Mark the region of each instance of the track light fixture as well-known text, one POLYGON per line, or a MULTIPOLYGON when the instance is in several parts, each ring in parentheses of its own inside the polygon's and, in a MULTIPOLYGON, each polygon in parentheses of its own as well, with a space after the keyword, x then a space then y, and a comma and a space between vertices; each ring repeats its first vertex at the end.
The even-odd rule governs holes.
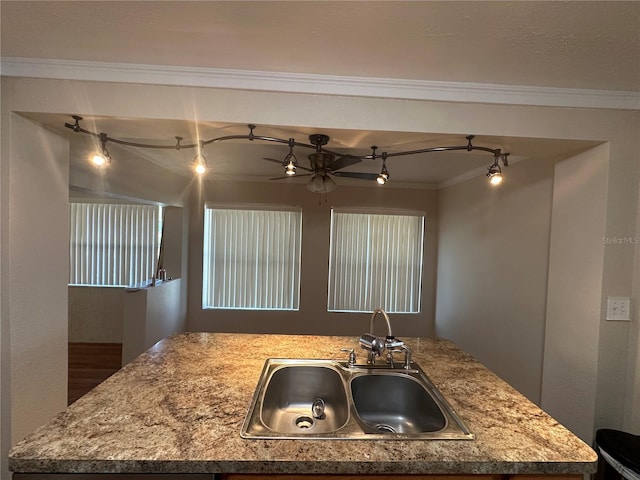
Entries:
POLYGON ((100 151, 101 156, 96 155, 93 160, 96 165, 107 165, 110 161, 110 156, 106 148, 107 142, 133 147, 149 149, 198 149, 192 165, 196 174, 203 175, 209 169, 203 153, 204 147, 209 144, 233 140, 262 141, 289 145, 289 152, 283 160, 264 158, 266 160, 280 164, 285 170, 285 176, 274 178, 276 180, 296 176, 298 169, 308 172, 297 176, 311 176, 311 181, 306 185, 309 190, 320 193, 326 193, 337 188, 332 176, 354 178, 366 180, 375 180, 383 186, 390 179, 386 164, 387 158, 447 151, 482 151, 492 153, 495 161, 489 166, 487 175, 494 186, 502 182, 503 176, 499 161, 504 167, 508 166, 508 153, 502 153, 501 149, 472 145, 473 135, 466 136, 467 145, 437 147, 393 152, 385 152, 380 156, 376 154, 377 147, 373 145, 371 154, 363 155, 341 154, 325 148, 330 139, 327 135, 315 134, 309 136, 310 143, 301 143, 292 138, 287 139, 255 135, 255 125, 248 124, 249 133, 245 135, 230 135, 199 141, 198 143, 182 144, 182 137, 175 137, 176 144, 157 144, 132 142, 111 137, 102 132, 98 133, 87 130, 80 126, 81 116, 73 115, 74 123, 64 123, 65 127, 70 128, 75 132, 90 135, 98 138, 101 146, 100 151), (343 171, 347 167, 366 160, 375 160, 382 157, 382 166, 380 174, 343 171), (306 148, 314 150, 309 156, 309 166, 299 165, 296 157, 293 153, 293 147, 306 148))
POLYGON ((106 147, 107 138, 108 138, 106 134, 102 133, 99 135, 100 145, 100 150, 92 155, 91 160, 94 166, 102 168, 108 166, 111 160, 110 155, 106 147))
POLYGON ((199 150, 196 154, 192 162, 192 167, 194 171, 197 175, 203 175, 207 172, 208 168, 207 164, 206 159, 203 153, 204 149, 204 143, 205 142, 201 141, 199 150))
POLYGON ((500 185, 504 179, 501 168, 498 161, 502 160, 504 167, 508 166, 508 154, 503 154, 498 149, 494 155, 494 163, 486 168, 488 171, 486 175, 488 178, 491 185, 496 186, 500 185))
POLYGON ((389 174, 386 165, 387 152, 383 152, 382 157, 383 160, 381 172, 380 173, 376 179, 377 183, 381 185, 385 185, 389 179, 389 174))
POLYGON ((503 178, 500 166, 495 164, 488 167, 488 171, 487 176, 489 179, 490 184, 496 186, 502 183, 503 178))
POLYGON ((292 176, 296 174, 297 159, 293 153, 293 148, 295 144, 295 140, 291 137, 289 140, 289 152, 285 158, 283 164, 285 168, 285 175, 292 176))

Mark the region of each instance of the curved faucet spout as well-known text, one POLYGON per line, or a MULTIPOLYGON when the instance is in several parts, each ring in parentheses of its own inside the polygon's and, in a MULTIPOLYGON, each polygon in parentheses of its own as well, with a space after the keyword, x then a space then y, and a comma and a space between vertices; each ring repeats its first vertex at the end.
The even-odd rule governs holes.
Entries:
MULTIPOLYGON (((393 334, 389 317, 387 313, 381 308, 376 308, 373 312, 371 317, 369 333, 364 334, 360 337, 359 342, 362 348, 368 351, 367 360, 367 364, 375 364, 375 358, 382 355, 386 349, 388 352, 388 361, 393 369, 393 349, 400 347, 404 347, 404 342, 395 338, 393 334), (377 337, 374 332, 375 320, 378 314, 382 314, 386 322, 387 329, 387 333, 386 337, 377 337)), ((410 351, 404 350, 409 356, 410 363, 410 351)))
POLYGON ((373 312, 371 317, 369 333, 374 334, 374 327, 375 319, 378 314, 382 314, 386 322, 387 328, 387 337, 393 337, 392 330, 389 317, 387 313, 381 308, 376 308, 373 312))

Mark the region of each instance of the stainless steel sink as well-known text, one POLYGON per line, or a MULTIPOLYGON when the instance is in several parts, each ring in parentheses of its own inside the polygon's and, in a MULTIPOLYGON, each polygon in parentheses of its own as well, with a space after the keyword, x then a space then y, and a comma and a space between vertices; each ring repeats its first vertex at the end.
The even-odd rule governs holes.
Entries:
POLYGON ((447 425, 447 420, 441 408, 425 387, 412 376, 400 374, 387 374, 376 373, 365 375, 358 375, 351 380, 351 391, 356 414, 366 433, 389 433, 416 434, 442 431, 447 425))
POLYGON ((409 440, 450 439, 469 440, 475 438, 419 366, 413 362, 410 370, 364 365, 349 365, 345 362, 330 360, 296 359, 268 359, 265 364, 252 401, 241 430, 241 437, 249 439, 362 439, 409 440))
POLYGON ((265 389, 260 412, 262 423, 271 431, 287 434, 317 435, 333 432, 344 426, 349 418, 349 405, 341 375, 338 370, 328 365, 285 365, 280 368, 274 370, 265 389), (322 403, 322 414, 314 414, 313 406, 316 399, 320 399, 322 403))

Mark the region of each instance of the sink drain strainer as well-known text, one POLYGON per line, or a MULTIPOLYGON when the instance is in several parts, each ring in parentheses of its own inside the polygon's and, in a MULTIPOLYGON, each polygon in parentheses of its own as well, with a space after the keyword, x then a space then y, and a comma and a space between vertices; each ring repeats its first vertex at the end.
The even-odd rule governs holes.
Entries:
POLYGON ((379 432, 384 433, 397 433, 395 429, 391 426, 386 424, 379 424, 375 427, 379 432))
POLYGON ((314 420, 310 417, 306 416, 301 416, 296 419, 295 424, 297 428, 302 429, 307 429, 311 428, 314 424, 314 420))

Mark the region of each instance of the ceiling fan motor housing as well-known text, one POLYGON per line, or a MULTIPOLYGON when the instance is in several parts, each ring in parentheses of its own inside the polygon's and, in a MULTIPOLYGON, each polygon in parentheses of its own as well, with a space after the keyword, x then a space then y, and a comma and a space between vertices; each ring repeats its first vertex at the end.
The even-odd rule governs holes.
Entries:
POLYGON ((335 159, 334 155, 329 153, 321 152, 316 153, 308 155, 311 165, 312 170, 323 170, 328 168, 329 166, 335 159))

